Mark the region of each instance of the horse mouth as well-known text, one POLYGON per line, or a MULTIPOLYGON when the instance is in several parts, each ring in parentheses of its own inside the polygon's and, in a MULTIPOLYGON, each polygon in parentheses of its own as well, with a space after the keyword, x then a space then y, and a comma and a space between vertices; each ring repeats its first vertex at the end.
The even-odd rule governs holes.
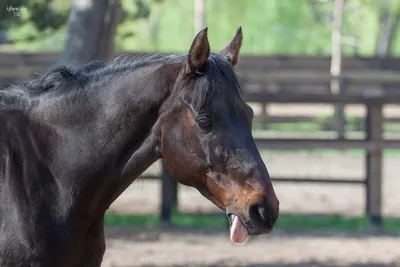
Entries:
POLYGON ((229 214, 228 217, 230 224, 230 237, 232 242, 235 243, 244 243, 247 239, 249 235, 249 230, 238 216, 233 214, 229 214))

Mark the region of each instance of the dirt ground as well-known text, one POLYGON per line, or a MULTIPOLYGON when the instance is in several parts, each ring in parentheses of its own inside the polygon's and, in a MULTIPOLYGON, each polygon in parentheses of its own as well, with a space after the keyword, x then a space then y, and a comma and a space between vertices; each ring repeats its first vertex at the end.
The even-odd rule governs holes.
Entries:
POLYGON ((178 267, 203 266, 224 267, 222 266, 248 267, 275 266, 279 267, 288 266, 298 267, 313 266, 327 267, 332 266, 356 266, 360 267, 395 266, 400 266, 400 238, 392 236, 380 237, 357 235, 345 235, 321 233, 305 234, 301 235, 280 233, 276 232, 268 236, 250 240, 245 245, 234 245, 229 242, 228 233, 194 233, 189 231, 163 232, 154 230, 146 232, 142 231, 134 233, 129 231, 130 235, 108 233, 107 249, 102 266, 109 267, 154 266, 174 266, 178 267))
MULTIPOLYGON (((172 229, 167 230, 157 229, 148 230, 142 229, 107 229, 107 248, 102 267, 158 266, 212 266, 216 267, 229 266, 239 266, 258 267, 265 266, 292 267, 315 266, 323 267, 334 266, 355 266, 359 267, 400 266, 400 236, 372 235, 367 233, 343 234, 329 232, 287 233, 275 231, 268 236, 255 238, 242 245, 234 245, 230 243, 226 228, 215 232, 201 232, 192 230, 172 229)), ((274 187, 281 204, 280 208, 283 213, 334 213, 348 215, 361 215, 364 211, 364 188, 360 185, 289 184, 275 183, 274 187)), ((330 177, 347 179, 362 178, 364 174, 364 157, 345 154, 327 155, 322 156, 315 153, 298 153, 263 151, 262 155, 271 176, 330 177)), ((160 182, 139 179, 128 188, 110 208, 118 213, 153 213, 158 211, 160 202, 160 182)), ((400 156, 389 156, 384 158, 383 209, 383 215, 400 217, 400 156)), ((179 186, 179 210, 192 212, 199 211, 203 212, 218 211, 215 207, 201 196, 196 190, 183 186, 179 186)), ((270 107, 272 112, 306 113, 303 108, 296 110, 285 108, 270 107)), ((354 113, 363 114, 363 109, 350 107, 354 113)), ((311 112, 319 112, 325 108, 328 113, 330 108, 320 107, 311 112)), ((158 169, 156 164, 147 171, 151 172, 158 169)), ((398 116, 397 112, 390 116, 398 116)), ((393 113, 393 107, 389 112, 393 113)))
MULTIPOLYGON (((303 234, 274 232, 267 237, 260 237, 243 245, 234 245, 229 243, 229 234, 223 229, 217 233, 185 231, 181 230, 171 233, 157 229, 151 230, 132 230, 120 233, 108 233, 107 249, 102 267, 155 266, 250 266, 254 267, 267 266, 390 266, 400 266, 400 236, 376 236, 360 233, 356 235, 346 235, 328 232, 303 234)), ((348 215, 361 215, 364 209, 363 187, 356 185, 336 185, 306 184, 302 185, 275 183, 276 192, 281 204, 281 211, 285 213, 334 213, 348 215)), ((270 152, 263 152, 262 155, 271 175, 281 176, 285 175, 315 177, 321 176, 349 178, 362 178, 363 157, 344 155, 330 155, 322 156, 311 153, 301 154, 270 152)), ((159 205, 160 182, 141 179, 134 182, 110 208, 120 213, 144 213, 157 212, 159 205)), ((384 159, 383 209, 385 216, 400 216, 400 199, 399 195, 400 181, 400 157, 389 156, 384 159)), ((183 211, 199 211, 203 212, 218 211, 215 207, 201 196, 196 190, 183 186, 179 186, 179 209, 183 211)), ((158 168, 152 167, 150 171, 158 168)))

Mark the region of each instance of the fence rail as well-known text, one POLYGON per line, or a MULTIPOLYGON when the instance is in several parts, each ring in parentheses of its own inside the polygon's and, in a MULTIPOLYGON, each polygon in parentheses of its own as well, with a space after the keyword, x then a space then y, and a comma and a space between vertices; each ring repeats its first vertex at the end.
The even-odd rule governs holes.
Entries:
MULTIPOLYGON (((400 58, 373 58, 345 57, 342 62, 343 70, 340 78, 341 90, 340 94, 332 94, 329 89, 331 77, 329 73, 330 63, 330 57, 312 56, 243 56, 240 61, 238 71, 245 101, 261 104, 264 110, 255 120, 268 123, 268 115, 265 110, 265 106, 271 103, 284 104, 293 104, 318 103, 334 105, 361 104, 365 106, 367 110, 364 129, 366 138, 362 139, 281 139, 255 138, 258 149, 317 149, 321 148, 340 149, 358 148, 367 151, 365 159, 366 163, 366 176, 359 179, 348 179, 293 177, 279 177, 272 179, 277 182, 355 184, 366 186, 366 213, 374 226, 380 227, 382 220, 382 194, 381 190, 382 182, 382 149, 393 148, 400 149, 400 140, 383 139, 383 127, 384 121, 397 121, 398 118, 384 118, 382 110, 384 105, 391 104, 400 104, 400 58)), ((0 53, 0 87, 12 82, 21 81, 34 78, 37 73, 43 73, 54 62, 56 54, 51 53, 23 54, 0 53)), ((145 176, 149 178, 160 175, 162 179, 162 197, 161 220, 169 222, 172 209, 177 205, 177 184, 164 169, 159 175, 145 176)), ((276 116, 272 121, 279 122, 280 118, 276 116)), ((306 120, 304 116, 296 116, 300 120, 306 120)), ((282 117, 282 121, 289 120, 282 117)))

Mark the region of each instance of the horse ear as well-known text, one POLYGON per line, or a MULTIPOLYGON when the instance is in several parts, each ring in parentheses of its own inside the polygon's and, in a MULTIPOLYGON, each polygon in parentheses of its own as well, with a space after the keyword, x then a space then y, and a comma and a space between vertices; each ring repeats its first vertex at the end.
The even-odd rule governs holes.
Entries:
POLYGON ((242 33, 242 28, 243 27, 239 26, 234 37, 230 43, 218 54, 226 59, 227 59, 231 66, 234 67, 238 64, 239 58, 239 54, 242 43, 243 36, 242 33))
POLYGON ((210 54, 210 47, 207 35, 207 27, 205 27, 197 34, 193 41, 188 54, 187 65, 188 63, 189 72, 193 73, 197 72, 201 72, 204 68, 206 66, 207 60, 210 54))

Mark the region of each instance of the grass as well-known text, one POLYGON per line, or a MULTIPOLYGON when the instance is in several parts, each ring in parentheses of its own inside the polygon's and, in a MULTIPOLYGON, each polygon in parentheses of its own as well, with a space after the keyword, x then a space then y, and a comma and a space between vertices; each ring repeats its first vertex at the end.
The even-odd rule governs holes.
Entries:
MULTIPOLYGON (((191 227, 203 229, 213 229, 225 227, 226 223, 226 219, 224 215, 218 216, 211 216, 174 213, 172 216, 172 223, 177 226, 184 227, 191 227)), ((155 226, 160 222, 159 215, 154 214, 138 215, 125 215, 127 214, 122 215, 111 212, 108 212, 105 217, 105 226, 129 226, 150 227, 155 226)))
MULTIPOLYGON (((368 218, 366 217, 348 217, 337 215, 318 215, 314 216, 298 215, 282 215, 277 224, 277 229, 288 230, 334 230, 348 232, 352 232, 361 231, 367 229, 369 225, 368 218)), ((385 232, 400 233, 400 218, 386 218, 383 223, 383 229, 385 232)))
MULTIPOLYGON (((306 132, 315 131, 322 131, 327 130, 327 127, 330 128, 332 127, 332 122, 335 121, 335 117, 332 115, 317 115, 313 118, 310 118, 310 121, 289 122, 275 123, 268 123, 267 125, 262 123, 254 123, 253 126, 254 129, 260 129, 264 130, 267 128, 271 130, 282 131, 306 132)), ((365 122, 364 118, 357 117, 350 115, 345 115, 346 131, 361 131, 365 122)), ((400 122, 385 122, 383 126, 385 131, 390 132, 396 132, 400 131, 400 122)))
MULTIPOLYGON (((347 149, 343 151, 339 150, 331 149, 319 149, 307 150, 300 149, 296 150, 284 150, 280 152, 284 153, 288 153, 293 154, 300 155, 304 154, 306 156, 311 154, 316 155, 322 155, 326 156, 333 155, 344 154, 356 156, 362 156, 367 155, 365 151, 361 149, 347 149)), ((383 156, 393 156, 397 157, 400 156, 400 149, 386 149, 384 150, 383 151, 383 156)), ((261 151, 261 154, 263 155, 266 153, 263 151, 261 151)), ((276 151, 280 151, 278 150, 273 150, 276 151)))
MULTIPOLYGON (((319 131, 323 131, 327 130, 322 122, 316 121, 311 121, 309 122, 291 122, 271 123, 267 125, 258 123, 254 123, 253 129, 258 130, 264 130, 266 129, 278 131, 301 132, 319 131)), ((396 132, 400 131, 400 123, 392 122, 384 123, 384 132, 396 132)), ((355 121, 347 121, 346 124, 346 131, 360 131, 359 122, 355 121)))
MULTIPOLYGON (((284 214, 280 216, 276 225, 276 229, 287 231, 327 230, 331 231, 354 232, 365 230, 368 226, 368 219, 365 217, 346 217, 338 215, 286 215, 284 214)), ((218 229, 225 228, 227 224, 227 219, 222 213, 221 216, 205 215, 198 215, 175 213, 172 216, 172 221, 174 225, 181 227, 187 227, 203 229, 218 229)), ((149 227, 156 226, 159 222, 159 215, 121 215, 111 212, 107 212, 105 219, 105 226, 126 226, 149 227)), ((388 218, 384 220, 383 227, 383 231, 391 233, 400 233, 400 218, 388 218)))

